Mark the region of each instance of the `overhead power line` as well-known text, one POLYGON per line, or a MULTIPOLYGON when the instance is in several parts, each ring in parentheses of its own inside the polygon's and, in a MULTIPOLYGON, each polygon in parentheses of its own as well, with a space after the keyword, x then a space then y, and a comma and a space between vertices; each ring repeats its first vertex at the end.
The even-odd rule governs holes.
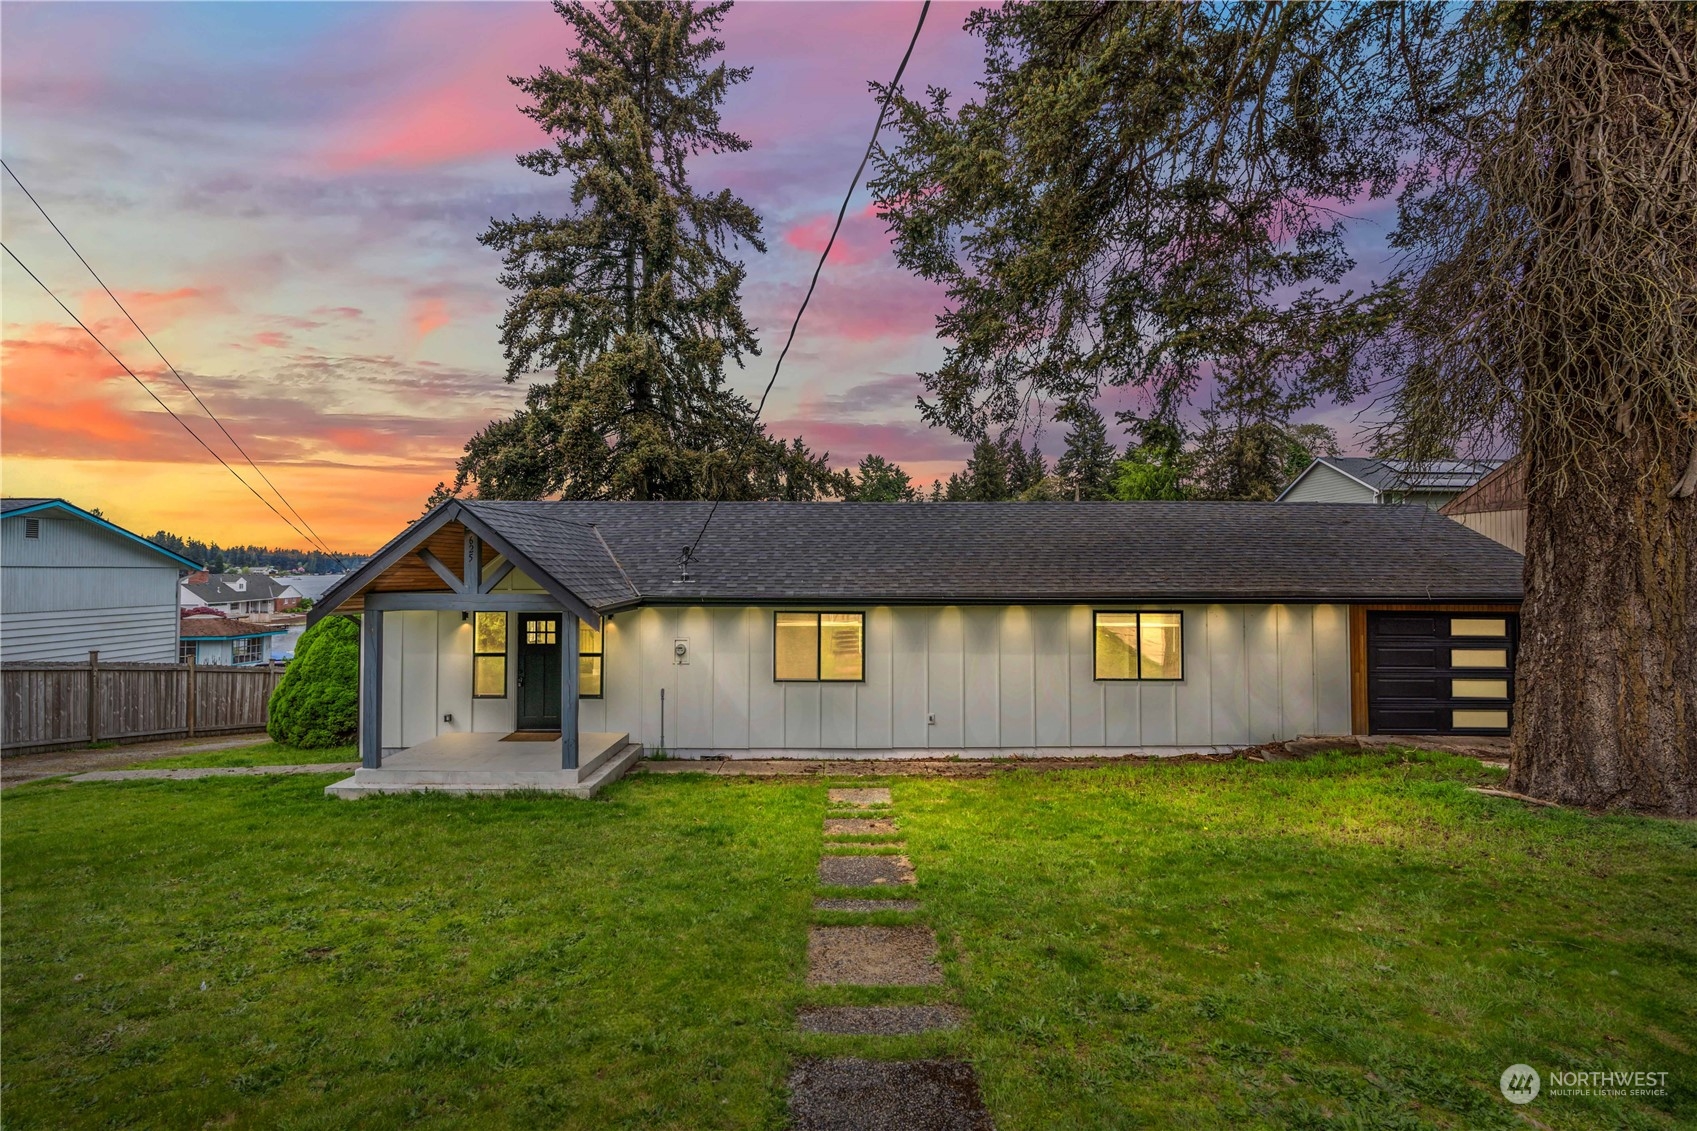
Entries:
MULTIPOLYGON (((774 386, 785 358, 796 336, 798 328, 844 220, 853 195, 873 151, 896 89, 900 84, 931 5, 931 0, 925 0, 909 42, 892 80, 880 101, 879 113, 869 141, 846 192, 825 247, 813 272, 808 288, 793 320, 788 335, 754 414, 753 423, 757 426, 765 404, 774 386)), ((722 500, 721 490, 695 539, 684 552, 684 567, 686 571, 722 500)))
MULTIPOLYGON (((0 241, 0 246, 74 322, 110 356, 152 399, 241 484, 290 528, 297 536, 310 545, 311 541, 294 523, 247 481, 167 404, 88 326, 58 297, 8 245, 0 241)), ((333 559, 334 554, 326 550, 333 559)))
POLYGON ((178 382, 283 504, 310 534, 309 546, 315 545, 332 558, 336 556, 279 488, 275 485, 169 360, 47 211, 7 163, 0 159, 0 164, 53 229, 174 376, 178 382))

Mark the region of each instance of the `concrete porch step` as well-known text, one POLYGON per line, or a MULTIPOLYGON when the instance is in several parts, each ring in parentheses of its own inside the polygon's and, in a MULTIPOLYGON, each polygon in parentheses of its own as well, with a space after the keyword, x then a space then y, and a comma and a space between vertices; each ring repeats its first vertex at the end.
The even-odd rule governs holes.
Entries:
POLYGON ((641 744, 628 743, 602 754, 588 770, 568 771, 460 771, 437 769, 399 769, 357 770, 354 776, 328 785, 325 791, 328 796, 346 799, 355 799, 376 794, 420 792, 440 792, 460 794, 499 793, 528 790, 558 793, 585 799, 594 797, 602 788, 623 776, 642 755, 641 744))

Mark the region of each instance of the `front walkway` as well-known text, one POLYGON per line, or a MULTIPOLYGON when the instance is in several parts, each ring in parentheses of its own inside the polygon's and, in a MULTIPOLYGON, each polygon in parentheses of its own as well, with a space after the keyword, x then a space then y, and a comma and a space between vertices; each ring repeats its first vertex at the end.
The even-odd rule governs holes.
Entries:
POLYGON ((269 736, 262 731, 243 735, 223 735, 200 740, 172 739, 107 747, 10 754, 0 757, 0 788, 61 775, 107 770, 164 757, 240 748, 270 742, 269 736))

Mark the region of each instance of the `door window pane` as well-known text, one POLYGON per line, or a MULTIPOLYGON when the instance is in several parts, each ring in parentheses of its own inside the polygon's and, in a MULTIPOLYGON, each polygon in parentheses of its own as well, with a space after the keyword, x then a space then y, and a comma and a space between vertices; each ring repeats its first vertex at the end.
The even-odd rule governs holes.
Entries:
POLYGON ((1177 680, 1182 679, 1182 644, 1181 615, 1177 613, 1146 613, 1139 613, 1140 676, 1144 679, 1177 680))
POLYGON ((1507 667, 1507 649, 1479 649, 1457 648, 1452 650, 1451 666, 1458 668, 1490 668, 1501 669, 1507 667))
POLYGON ((864 619, 862 613, 821 613, 820 618, 821 650, 820 661, 820 679, 826 681, 860 681, 863 677, 864 619))
POLYGON ((1504 679, 1453 679, 1451 697, 1458 698, 1508 699, 1508 681, 1504 679))
POLYGON ((819 614, 778 612, 775 621, 775 659, 774 676, 777 681, 790 680, 813 681, 819 678, 819 614))
POLYGON ((1457 618, 1451 620, 1451 636, 1487 637, 1502 638, 1506 636, 1507 630, 1506 618, 1457 618))
POLYGON ((1137 647, 1137 613, 1095 613, 1095 678, 1099 680, 1129 680, 1138 678, 1137 647))
POLYGON ((1509 725, 1508 710, 1469 710, 1459 709, 1453 711, 1452 724, 1454 728, 1488 728, 1507 729, 1509 725))

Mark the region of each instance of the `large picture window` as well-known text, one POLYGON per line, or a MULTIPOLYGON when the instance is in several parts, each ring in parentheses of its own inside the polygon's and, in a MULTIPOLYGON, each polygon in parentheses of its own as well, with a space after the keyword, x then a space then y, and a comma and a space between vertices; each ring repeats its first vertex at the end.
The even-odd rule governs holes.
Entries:
POLYGON ((774 679, 781 682, 858 682, 864 680, 864 614, 860 612, 777 612, 775 616, 774 679))
POLYGON ((603 697, 604 661, 603 631, 587 622, 579 620, 579 699, 598 699, 603 697))
POLYGON ((266 658, 265 638, 261 637, 237 638, 233 643, 233 663, 238 664, 251 664, 263 662, 266 658))
POLYGON ((1181 680, 1183 676, 1182 651, 1182 614, 1178 612, 1099 612, 1094 613, 1095 680, 1181 680))
POLYGON ((474 617, 474 645, 473 666, 474 698, 505 698, 507 681, 507 612, 475 612, 474 617))

